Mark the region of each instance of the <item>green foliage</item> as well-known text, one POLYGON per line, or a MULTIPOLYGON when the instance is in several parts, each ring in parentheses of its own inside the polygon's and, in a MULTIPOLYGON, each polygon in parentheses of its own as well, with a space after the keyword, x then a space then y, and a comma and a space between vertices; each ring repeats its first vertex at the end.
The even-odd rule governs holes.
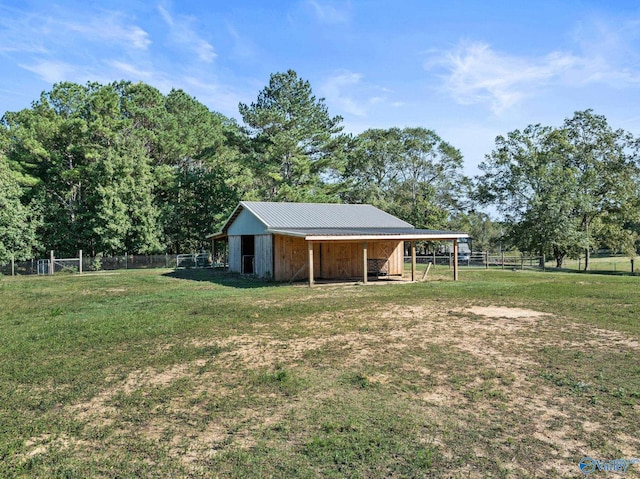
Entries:
POLYGON ((59 255, 71 255, 82 249, 92 256, 125 252, 150 253, 162 250, 179 251, 198 247, 237 201, 236 189, 241 185, 237 134, 239 128, 231 121, 213 112, 180 90, 172 90, 166 97, 150 85, 121 82, 107 85, 62 83, 56 85, 29 108, 18 112, 7 112, 3 118, 4 132, 12 139, 6 149, 10 165, 26 189, 26 200, 32 199, 32 209, 42 214, 43 222, 37 233, 46 249, 54 249, 59 255))
POLYGON ((452 219, 450 224, 453 229, 465 232, 469 234, 473 241, 472 245, 473 251, 481 251, 496 252, 500 250, 504 250, 505 246, 503 235, 503 228, 502 224, 491 219, 489 215, 485 213, 474 211, 467 213, 458 213, 452 219))
MULTIPOLYGON (((625 222, 637 221, 639 196, 637 187, 640 171, 634 161, 635 151, 628 135, 622 131, 613 131, 608 125, 605 118, 588 111, 577 113, 560 128, 531 125, 522 131, 516 130, 496 139, 496 148, 479 167, 484 173, 478 180, 478 196, 481 202, 497 205, 505 217, 508 237, 520 250, 539 254, 552 253, 560 268, 566 256, 573 256, 582 251, 588 252, 602 244, 607 234, 616 233, 608 241, 622 241, 627 251, 632 240, 620 229, 625 222)), ((585 270, 590 266, 585 260, 585 270)))
POLYGON ((342 134, 341 117, 330 117, 323 99, 314 96, 309 82, 299 78, 294 70, 289 70, 285 73, 271 74, 269 83, 259 94, 257 100, 249 105, 240 103, 239 110, 252 138, 253 154, 249 160, 250 167, 255 171, 256 188, 261 199, 287 201, 337 201, 327 182, 339 169, 347 138, 342 134))
POLYGON ((462 157, 459 151, 441 139, 435 132, 422 128, 392 128, 387 130, 375 129, 365 131, 357 137, 348 158, 343 176, 344 188, 342 196, 346 202, 373 204, 419 227, 436 229, 445 227, 452 213, 458 210, 463 196, 462 157))
POLYGON ((35 213, 22 203, 22 190, 12 173, 1 149, 0 151, 0 263, 4 263, 10 260, 12 256, 16 259, 25 259, 30 257, 37 244, 35 231, 38 221, 35 213))

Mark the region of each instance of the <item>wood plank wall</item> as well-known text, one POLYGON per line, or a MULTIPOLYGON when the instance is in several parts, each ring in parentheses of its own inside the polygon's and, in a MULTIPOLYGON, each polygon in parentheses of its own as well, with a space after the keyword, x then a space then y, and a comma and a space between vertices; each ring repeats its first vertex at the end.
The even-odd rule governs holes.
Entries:
MULTIPOLYGON (((325 242, 321 244, 314 244, 314 274, 316 278, 335 279, 360 278, 363 274, 362 251, 362 242, 325 242)), ((307 242, 302 238, 279 235, 275 235, 274 240, 275 268, 274 279, 278 281, 289 281, 308 261, 307 242)), ((368 241, 368 259, 387 259, 388 275, 401 275, 404 270, 404 258, 403 241, 368 241)), ((294 279, 303 280, 308 278, 308 271, 305 267, 294 279)))
POLYGON ((273 277, 273 235, 255 235, 255 242, 254 273, 258 277, 270 279, 273 277))
POLYGON ((241 273, 241 236, 237 235, 231 235, 228 237, 229 243, 229 272, 241 273))

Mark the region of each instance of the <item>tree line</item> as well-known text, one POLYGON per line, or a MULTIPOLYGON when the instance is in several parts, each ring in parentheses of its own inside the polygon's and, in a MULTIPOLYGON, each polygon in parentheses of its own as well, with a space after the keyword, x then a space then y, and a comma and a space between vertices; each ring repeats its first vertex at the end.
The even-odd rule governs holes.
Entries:
POLYGON ((472 179, 462 175, 463 159, 460 151, 429 129, 420 127, 370 129, 356 136, 344 133, 341 116, 331 116, 323 99, 315 96, 310 84, 291 70, 273 74, 254 102, 238 105, 243 124, 210 109, 180 89, 165 94, 147 84, 121 81, 105 85, 97 83, 59 83, 24 110, 3 114, 0 131, 0 262, 11 256, 28 259, 53 248, 60 255, 74 255, 80 248, 92 256, 128 253, 188 252, 202 248, 205 236, 219 228, 239 200, 371 203, 421 228, 467 230, 476 240, 475 249, 490 249, 498 243, 537 253, 552 252, 559 261, 577 251, 592 249, 604 239, 620 248, 635 248, 638 194, 637 141, 627 132, 611 130, 604 118, 585 110, 559 128, 532 126, 496 139, 496 148, 480 167, 484 174, 472 179), (493 203, 505 217, 497 223, 479 208, 493 203))

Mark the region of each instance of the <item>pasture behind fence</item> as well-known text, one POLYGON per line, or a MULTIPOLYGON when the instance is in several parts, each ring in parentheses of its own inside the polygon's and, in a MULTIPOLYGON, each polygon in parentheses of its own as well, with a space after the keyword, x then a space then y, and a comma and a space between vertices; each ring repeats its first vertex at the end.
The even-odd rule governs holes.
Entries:
MULTIPOLYGON (((164 268, 186 268, 209 267, 222 268, 228 266, 227 258, 223 256, 213 257, 208 253, 193 253, 181 255, 172 254, 138 255, 127 254, 114 256, 92 257, 86 256, 75 258, 54 258, 54 273, 66 272, 71 273, 79 272, 112 271, 118 270, 164 268)), ((500 254, 481 252, 471 254, 463 253, 458 256, 458 265, 464 269, 546 270, 551 271, 557 270, 554 258, 507 253, 500 254)), ((590 271, 596 273, 635 273, 640 265, 632 263, 629 257, 618 255, 594 255, 590 260, 590 271)), ((8 276, 21 275, 50 274, 51 257, 21 261, 10 261, 0 265, 0 274, 8 276)), ((430 264, 438 268, 453 268, 453 254, 417 255, 416 260, 418 264, 430 264)), ((581 271, 584 267, 584 257, 565 260, 561 271, 581 271)), ((405 255, 405 263, 411 263, 411 257, 405 255)))
MULTIPOLYGON (((178 255, 172 254, 142 255, 124 255, 96 257, 83 256, 80 262, 80 258, 54 258, 54 273, 68 273, 125 270, 132 269, 176 268, 178 255)), ((5 264, 0 264, 0 274, 9 276, 13 274, 18 275, 49 275, 51 271, 51 258, 37 259, 9 262, 5 264)))
MULTIPOLYGON (((524 270, 558 271, 555 260, 549 257, 518 254, 519 253, 498 253, 476 252, 472 254, 458 254, 458 265, 465 269, 491 269, 524 270)), ((640 264, 626 256, 618 255, 595 255, 590 258, 589 267, 590 272, 615 273, 636 273, 640 264)), ((437 268, 445 267, 452 268, 453 264, 453 253, 443 255, 433 254, 416 256, 417 264, 426 264, 430 263, 437 268)), ((559 271, 582 271, 584 267, 584 257, 577 259, 565 259, 559 271)), ((405 255, 405 263, 411 263, 411 257, 405 255)))

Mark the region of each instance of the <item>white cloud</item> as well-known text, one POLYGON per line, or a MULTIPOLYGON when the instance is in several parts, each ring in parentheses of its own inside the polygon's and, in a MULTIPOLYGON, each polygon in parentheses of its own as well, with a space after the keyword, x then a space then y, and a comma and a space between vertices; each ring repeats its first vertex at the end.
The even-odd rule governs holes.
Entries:
POLYGON ((568 71, 581 64, 583 60, 570 54, 559 52, 554 52, 541 58, 528 58, 514 56, 494 51, 487 43, 463 43, 454 50, 438 56, 427 64, 426 68, 430 69, 437 65, 442 65, 448 71, 444 78, 446 88, 459 103, 467 105, 478 103, 489 102, 494 113, 498 114, 520 102, 538 88, 563 75, 568 71))
POLYGON ((366 116, 366 109, 363 104, 359 103, 343 91, 349 89, 359 83, 363 75, 347 71, 343 71, 329 78, 321 85, 320 90, 326 99, 337 105, 340 111, 362 117, 366 116))
POLYGON ((387 94, 394 94, 393 90, 383 87, 374 85, 363 80, 362 74, 346 70, 342 70, 328 77, 320 86, 319 91, 327 100, 331 107, 336 109, 338 113, 352 115, 361 118, 367 118, 373 110, 383 110, 388 106, 395 108, 404 106, 404 102, 390 101, 387 94))
POLYGON ((76 66, 62 61, 40 61, 33 64, 20 64, 19 66, 38 75, 44 81, 52 84, 57 82, 66 81, 73 81, 77 78, 78 70, 76 66))
POLYGON ((306 0, 306 5, 311 8, 317 20, 322 23, 331 24, 343 24, 348 23, 350 15, 346 9, 342 10, 332 5, 315 0, 306 0))
POLYGON ((520 56, 499 51, 482 42, 462 42, 456 47, 448 51, 432 52, 431 59, 424 65, 427 70, 438 68, 444 69, 443 79, 445 88, 457 102, 464 105, 488 103, 495 114, 500 114, 520 103, 525 99, 536 96, 544 89, 550 86, 575 88, 598 84, 604 84, 617 89, 640 86, 639 19, 627 19, 615 23, 611 20, 597 18, 584 20, 574 31, 572 39, 575 43, 573 51, 555 51, 539 56, 520 56))
POLYGON ((101 18, 94 18, 88 23, 82 23, 64 22, 60 25, 69 30, 79 33, 86 38, 95 41, 106 41, 114 43, 121 43, 132 47, 136 49, 145 50, 152 43, 146 31, 135 25, 125 25, 120 23, 120 19, 112 15, 101 18))
POLYGON ((108 66, 130 76, 136 77, 136 79, 144 79, 146 80, 152 78, 155 74, 151 71, 138 69, 138 67, 132 64, 120 61, 115 60, 111 60, 106 62, 108 66))
POLYGON ((168 10, 160 5, 158 9, 166 24, 169 26, 171 39, 177 43, 186 47, 194 52, 202 62, 210 63, 215 59, 217 55, 213 46, 208 42, 202 38, 196 33, 195 20, 193 17, 182 15, 176 17, 172 16, 168 10))

